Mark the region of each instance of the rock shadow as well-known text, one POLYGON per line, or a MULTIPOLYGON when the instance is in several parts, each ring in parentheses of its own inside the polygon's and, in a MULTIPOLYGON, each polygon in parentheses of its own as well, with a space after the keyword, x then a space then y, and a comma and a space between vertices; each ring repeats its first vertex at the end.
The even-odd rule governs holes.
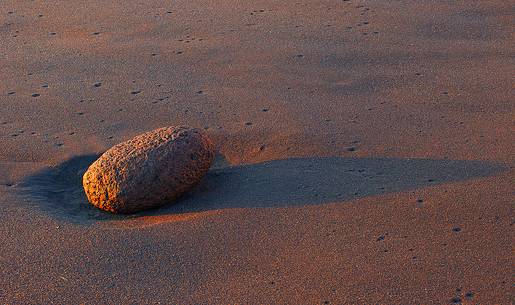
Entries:
POLYGON ((236 208, 283 207, 323 204, 333 202, 342 202, 363 197, 405 191, 450 182, 490 176, 506 169, 501 164, 489 162, 478 161, 419 159, 387 158, 353 158, 329 157, 293 158, 246 165, 214 167, 194 190, 186 194, 176 202, 161 208, 127 216, 110 214, 94 208, 87 202, 81 183, 82 176, 86 169, 98 156, 94 155, 77 156, 55 167, 48 168, 28 178, 17 187, 21 193, 43 211, 61 219, 77 223, 89 223, 107 220, 117 220, 149 215, 176 214, 236 208))

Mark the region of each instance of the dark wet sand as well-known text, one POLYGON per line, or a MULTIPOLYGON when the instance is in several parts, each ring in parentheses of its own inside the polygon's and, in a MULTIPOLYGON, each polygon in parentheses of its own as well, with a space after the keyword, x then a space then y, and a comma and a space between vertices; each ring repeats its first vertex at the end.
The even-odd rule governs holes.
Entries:
POLYGON ((512 8, 507 1, 174 1, 13 1, 0 1, 0 303, 16 304, 37 303, 197 303, 382 304, 431 303, 509 304, 512 300, 513 190, 514 175, 512 70, 513 58, 512 8), (179 124, 205 128, 218 144, 220 158, 200 186, 174 205, 128 217, 105 214, 87 206, 79 182, 85 167, 103 150, 136 134, 162 126, 179 124))

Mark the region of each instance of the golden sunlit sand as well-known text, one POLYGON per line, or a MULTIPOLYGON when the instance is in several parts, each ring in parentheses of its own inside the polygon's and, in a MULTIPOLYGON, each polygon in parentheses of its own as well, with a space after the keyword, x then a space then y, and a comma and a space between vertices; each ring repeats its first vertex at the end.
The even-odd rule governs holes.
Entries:
POLYGON ((370 1, 366 0, 262 1, 192 1, 0 0, 0 303, 13 304, 170 304, 508 304, 512 303, 513 145, 513 15, 510 1, 370 1), (217 161, 200 184, 171 205, 129 216, 107 214, 88 204, 81 183, 82 174, 99 155, 114 145, 157 127, 183 125, 204 129, 216 144, 217 161))

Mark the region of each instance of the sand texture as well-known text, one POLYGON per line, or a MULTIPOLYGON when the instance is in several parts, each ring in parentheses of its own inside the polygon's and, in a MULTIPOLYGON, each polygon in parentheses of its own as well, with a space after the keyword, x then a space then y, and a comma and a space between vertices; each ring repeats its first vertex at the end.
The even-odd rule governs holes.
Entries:
POLYGON ((4 0, 0 4, 0 304, 156 304, 160 303, 199 304, 414 304, 509 304, 513 299, 513 193, 514 187, 513 8, 509 1, 420 1, 322 0, 304 1, 88 0, 4 0), (131 216, 113 215, 88 205, 81 178, 89 165, 111 146, 158 127, 185 125, 203 129, 215 143, 217 154, 214 165, 197 187, 183 196, 177 203, 131 216))

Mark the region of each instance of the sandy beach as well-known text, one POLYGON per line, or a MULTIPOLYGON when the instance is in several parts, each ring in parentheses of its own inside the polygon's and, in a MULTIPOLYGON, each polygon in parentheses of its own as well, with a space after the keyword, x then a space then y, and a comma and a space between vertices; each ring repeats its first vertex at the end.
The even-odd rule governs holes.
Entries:
POLYGON ((376 1, 354 0, 275 1, 53 0, 0 1, 0 304, 510 304, 513 300, 513 192, 514 188, 513 7, 508 1, 376 1), (174 203, 159 209, 127 216, 104 213, 88 204, 80 181, 87 167, 105 150, 136 135, 162 126, 185 125, 205 129, 218 148, 215 163, 199 186, 174 203))

